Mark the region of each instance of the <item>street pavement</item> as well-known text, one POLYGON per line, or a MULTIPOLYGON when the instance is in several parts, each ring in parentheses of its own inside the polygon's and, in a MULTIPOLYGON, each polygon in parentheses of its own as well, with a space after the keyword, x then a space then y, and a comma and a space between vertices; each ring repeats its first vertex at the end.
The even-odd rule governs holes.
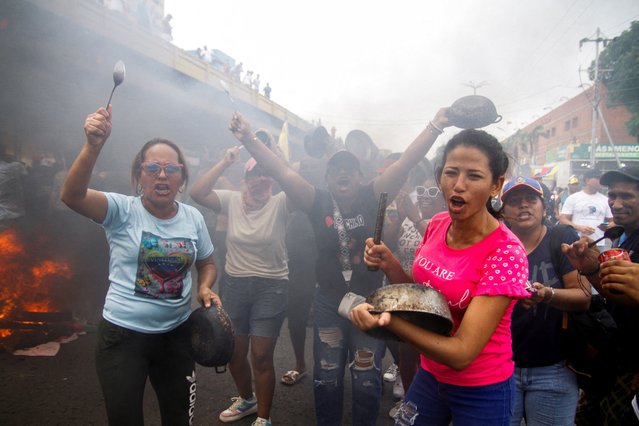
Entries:
MULTIPOLYGON (((95 334, 87 334, 72 342, 63 344, 58 354, 52 357, 36 357, 16 356, 6 352, 0 353, 0 423, 6 426, 19 425, 107 425, 101 394, 94 367, 95 334)), ((312 387, 312 377, 310 373, 299 383, 293 386, 286 386, 279 383, 279 379, 286 371, 294 366, 294 358, 285 322, 275 351, 276 387, 271 417, 274 425, 314 425, 314 413, 312 387)), ((231 404, 231 398, 237 394, 229 371, 218 375, 213 368, 197 367, 197 398, 195 412, 195 425, 213 425, 222 424, 218 419, 219 413, 231 404)), ((146 425, 160 425, 158 405, 151 387, 146 388, 144 404, 146 425)), ((384 392, 377 425, 392 425, 393 421, 386 414, 395 402, 392 393, 392 383, 384 383, 384 392)), ((348 372, 344 403, 344 425, 351 425, 350 380, 348 372)), ((307 366, 312 367, 311 328, 307 328, 306 357, 307 366)), ((239 426, 249 426, 254 419, 254 415, 233 423, 239 426)), ((383 365, 384 371, 391 361, 388 352, 383 365)))

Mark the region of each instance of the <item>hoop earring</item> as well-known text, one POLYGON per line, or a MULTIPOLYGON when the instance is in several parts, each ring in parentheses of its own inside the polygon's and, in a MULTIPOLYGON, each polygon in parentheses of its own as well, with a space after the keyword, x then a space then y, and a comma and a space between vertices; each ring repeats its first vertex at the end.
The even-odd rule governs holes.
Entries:
POLYGON ((141 196, 145 195, 144 194, 142 186, 140 183, 138 183, 136 189, 136 193, 141 196))
POLYGON ((181 186, 178 190, 179 193, 183 193, 185 189, 185 186, 181 186))

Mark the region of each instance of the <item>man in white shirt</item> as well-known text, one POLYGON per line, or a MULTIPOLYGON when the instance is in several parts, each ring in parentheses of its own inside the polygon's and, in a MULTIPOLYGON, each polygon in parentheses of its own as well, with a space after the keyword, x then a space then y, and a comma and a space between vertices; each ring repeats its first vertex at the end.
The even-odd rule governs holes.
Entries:
MULTIPOLYGON (((573 226, 578 232, 580 236, 587 236, 595 240, 603 237, 603 231, 608 227, 614 225, 611 211, 608 202, 607 197, 599 192, 601 187, 600 180, 601 173, 596 170, 589 170, 584 175, 584 188, 580 191, 568 196, 561 210, 560 215, 559 222, 565 224, 573 226)), ((603 250, 605 242, 602 241, 598 245, 603 250)))

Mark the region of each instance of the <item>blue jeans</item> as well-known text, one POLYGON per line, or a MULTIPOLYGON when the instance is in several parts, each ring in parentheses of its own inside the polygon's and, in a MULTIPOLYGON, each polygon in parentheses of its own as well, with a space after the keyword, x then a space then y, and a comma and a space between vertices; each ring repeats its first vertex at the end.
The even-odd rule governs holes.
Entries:
POLYGON ((545 425, 570 426, 574 424, 576 410, 579 394, 579 390, 576 375, 566 367, 565 361, 551 366, 530 368, 516 368, 514 376, 516 381, 516 399, 511 426, 519 426, 522 418, 526 420, 527 426, 545 425))
POLYGON ((504 381, 490 385, 478 386, 460 386, 438 382, 433 375, 420 367, 395 417, 396 425, 436 425, 447 426, 452 422, 456 426, 473 426, 477 425, 506 426, 510 424, 514 393, 514 381, 512 377, 504 381))
POLYGON ((314 301, 314 338, 313 343, 314 365, 314 395, 316 418, 316 424, 320 426, 342 424, 345 366, 350 369, 352 384, 352 425, 375 425, 379 410, 382 387, 382 373, 381 369, 385 346, 383 341, 371 337, 355 328, 350 321, 337 314, 337 306, 328 302, 318 289, 314 301))

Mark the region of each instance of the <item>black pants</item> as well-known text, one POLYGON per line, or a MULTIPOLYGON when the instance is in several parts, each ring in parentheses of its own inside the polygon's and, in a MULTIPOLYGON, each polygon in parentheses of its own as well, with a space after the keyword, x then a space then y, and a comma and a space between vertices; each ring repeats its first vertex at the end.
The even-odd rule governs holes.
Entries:
POLYGON ((110 425, 128 425, 143 426, 143 394, 148 377, 158 398, 162 421, 162 425, 187 425, 192 422, 196 395, 196 387, 194 363, 188 351, 188 336, 185 324, 170 332, 158 334, 149 334, 133 331, 113 324, 103 319, 98 329, 96 355, 96 367, 105 400, 106 409, 110 425))

